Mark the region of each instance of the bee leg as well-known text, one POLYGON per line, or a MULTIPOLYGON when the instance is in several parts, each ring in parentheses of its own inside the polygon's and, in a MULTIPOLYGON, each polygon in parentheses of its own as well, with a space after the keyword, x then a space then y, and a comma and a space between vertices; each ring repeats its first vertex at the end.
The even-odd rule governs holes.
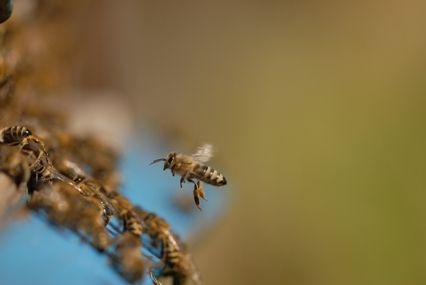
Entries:
POLYGON ((171 168, 172 176, 175 176, 175 169, 176 165, 173 165, 171 168))
POLYGON ((200 197, 203 198, 204 194, 205 193, 201 192, 200 191, 199 185, 192 180, 187 180, 189 181, 193 183, 194 183, 194 187, 193 192, 194 201, 196 205, 199 210, 203 210, 202 209, 200 206, 200 197))
POLYGON ((203 210, 202 209, 200 206, 199 193, 198 195, 197 189, 194 188, 193 192, 194 200, 194 201, 196 205, 199 210, 203 210))
POLYGON ((208 201, 205 197, 205 194, 204 189, 201 183, 201 181, 197 181, 196 183, 191 179, 189 179, 187 180, 193 183, 194 183, 194 191, 196 188, 198 192, 198 196, 202 198, 203 200, 208 201))
POLYGON ((186 182, 187 181, 185 181, 187 176, 185 175, 183 175, 180 180, 180 187, 182 190, 182 184, 186 182))
POLYGON ((197 186, 200 192, 200 195, 202 198, 203 199, 206 201, 209 201, 205 198, 205 194, 204 189, 202 186, 201 181, 198 181, 197 184, 197 186))
POLYGON ((161 285, 163 284, 159 281, 158 280, 155 276, 152 269, 150 269, 149 272, 150 279, 151 279, 154 285, 161 285))

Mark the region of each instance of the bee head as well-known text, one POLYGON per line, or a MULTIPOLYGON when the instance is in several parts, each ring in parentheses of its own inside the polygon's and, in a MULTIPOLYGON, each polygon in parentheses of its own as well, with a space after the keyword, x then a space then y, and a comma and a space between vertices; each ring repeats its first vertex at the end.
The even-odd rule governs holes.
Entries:
POLYGON ((169 168, 172 168, 175 162, 176 154, 175 152, 172 152, 168 154, 166 158, 160 158, 153 161, 150 165, 151 165, 158 162, 163 161, 164 161, 163 171, 169 168))
POLYGON ((172 168, 175 163, 176 153, 174 152, 172 152, 168 154, 166 159, 165 160, 163 170, 165 170, 171 168, 172 168))

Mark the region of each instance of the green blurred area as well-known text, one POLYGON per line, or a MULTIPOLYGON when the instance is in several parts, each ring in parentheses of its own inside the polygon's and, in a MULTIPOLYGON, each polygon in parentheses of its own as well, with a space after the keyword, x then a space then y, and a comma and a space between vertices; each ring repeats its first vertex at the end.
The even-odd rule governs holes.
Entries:
POLYGON ((186 148, 207 141, 212 142, 218 150, 214 164, 226 174, 230 182, 233 200, 225 219, 210 233, 195 255, 207 284, 426 284, 426 174, 426 33, 425 3, 421 1, 345 1, 167 1, 133 1, 125 5, 109 0, 103 7, 96 7, 98 13, 87 30, 91 40, 86 43, 87 76, 82 80, 86 85, 97 87, 106 83, 129 96, 139 119, 167 133, 186 148))

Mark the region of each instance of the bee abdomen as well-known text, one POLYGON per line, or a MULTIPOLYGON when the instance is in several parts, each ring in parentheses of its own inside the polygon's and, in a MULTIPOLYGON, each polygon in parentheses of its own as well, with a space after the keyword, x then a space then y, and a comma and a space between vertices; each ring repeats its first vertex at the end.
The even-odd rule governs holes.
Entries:
POLYGON ((32 134, 30 130, 24 126, 11 126, 13 127, 8 127, 1 130, 0 133, 0 143, 12 145, 16 145, 20 143, 21 143, 24 138, 29 136, 32 134))
POLYGON ((133 212, 130 211, 126 213, 124 217, 124 229, 129 232, 137 236, 143 235, 142 234, 143 228, 141 223, 138 218, 133 212))
POLYGON ((178 267, 182 259, 182 252, 177 248, 170 243, 170 241, 167 241, 165 245, 164 253, 166 258, 166 262, 172 267, 178 267))
POLYGON ((197 167, 196 166, 195 171, 196 177, 200 180, 204 182, 212 185, 219 186, 226 185, 227 183, 226 179, 223 174, 220 173, 216 170, 208 166, 204 165, 201 165, 197 167))

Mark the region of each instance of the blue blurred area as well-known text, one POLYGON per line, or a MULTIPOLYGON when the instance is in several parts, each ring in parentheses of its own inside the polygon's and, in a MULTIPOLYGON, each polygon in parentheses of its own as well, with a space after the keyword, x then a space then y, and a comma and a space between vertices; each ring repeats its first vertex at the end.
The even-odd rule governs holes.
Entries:
POLYGON ((117 274, 109 268, 107 258, 99 254, 88 245, 80 241, 78 237, 65 231, 59 231, 55 230, 47 224, 40 217, 34 216, 30 216, 27 220, 18 222, 9 226, 8 230, 0 239, 0 284, 20 285, 37 284, 125 284, 117 274))
MULTIPOLYGON (((74 235, 65 230, 60 231, 50 226, 39 216, 32 215, 28 218, 17 222, 8 226, 7 230, 0 235, 0 284, 16 285, 33 284, 127 284, 109 266, 107 258, 97 252, 74 235)), ((225 191, 212 191, 206 186, 208 202, 202 201, 203 211, 198 211, 193 204, 194 211, 183 212, 174 207, 172 202, 176 195, 184 195, 179 188, 179 177, 173 177, 169 171, 163 173, 161 165, 148 166, 153 159, 163 156, 171 149, 162 139, 153 139, 146 134, 142 139, 142 144, 129 143, 123 158, 121 165, 123 176, 123 193, 135 203, 167 219, 173 228, 184 240, 199 233, 213 223, 223 212, 225 200, 225 191)), ((183 191, 192 193, 192 185, 186 184, 183 191)), ((145 280, 142 284, 151 284, 150 280, 145 280)))

